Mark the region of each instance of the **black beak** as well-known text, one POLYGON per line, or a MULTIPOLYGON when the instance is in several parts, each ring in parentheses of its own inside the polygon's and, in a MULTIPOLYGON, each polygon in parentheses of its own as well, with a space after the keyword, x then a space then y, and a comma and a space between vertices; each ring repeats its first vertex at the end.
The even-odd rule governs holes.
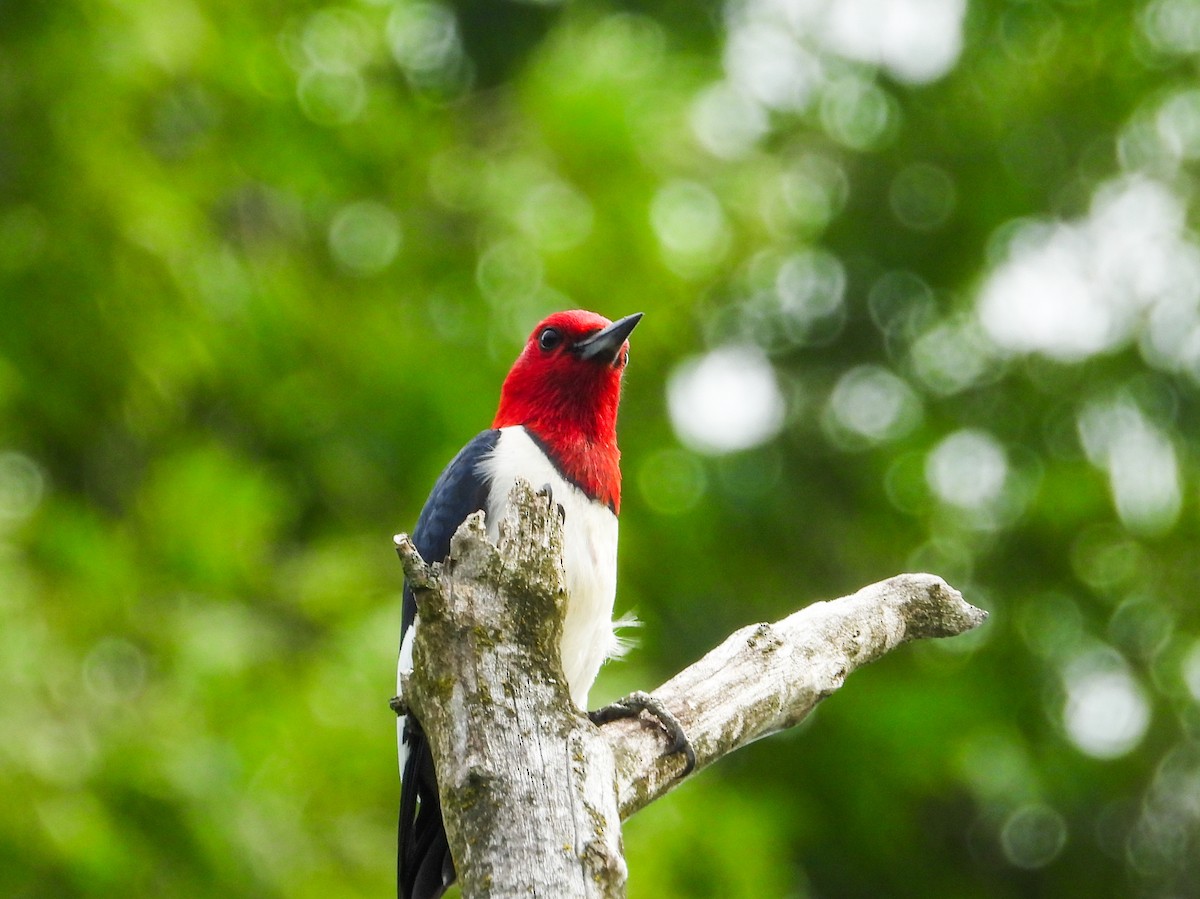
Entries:
POLYGON ((598 361, 611 364, 616 358, 621 348, 644 314, 639 312, 624 317, 576 344, 574 350, 582 359, 598 361))

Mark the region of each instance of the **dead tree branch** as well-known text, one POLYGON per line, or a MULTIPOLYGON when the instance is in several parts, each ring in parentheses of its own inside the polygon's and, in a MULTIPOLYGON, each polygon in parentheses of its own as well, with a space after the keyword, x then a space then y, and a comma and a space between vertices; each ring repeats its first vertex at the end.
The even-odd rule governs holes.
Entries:
MULTIPOLYGON (((446 564, 427 564, 402 534, 396 547, 416 593, 421 624, 414 646, 414 671, 403 689, 406 702, 422 723, 433 753, 447 830, 464 897, 566 896, 610 899, 624 895, 626 876, 619 822, 674 787, 684 763, 680 754, 663 756, 668 737, 650 718, 614 721, 598 729, 571 703, 558 654, 565 597, 561 559, 562 525, 556 512, 526 484, 517 482, 497 546, 488 541, 481 514, 473 515, 458 529, 446 564)), ((911 573, 866 587, 848 598, 813 604, 776 623, 747 626, 653 692, 655 697, 681 721, 696 751, 697 769, 706 766, 750 741, 797 724, 855 670, 911 639, 960 635, 987 618, 937 576, 911 573)))

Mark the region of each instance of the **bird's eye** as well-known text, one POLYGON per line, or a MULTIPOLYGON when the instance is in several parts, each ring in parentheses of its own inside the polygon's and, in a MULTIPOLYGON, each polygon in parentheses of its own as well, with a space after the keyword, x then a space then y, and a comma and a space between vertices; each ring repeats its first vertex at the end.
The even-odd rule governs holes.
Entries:
POLYGON ((629 352, 626 348, 617 358, 617 368, 623 368, 628 365, 629 357, 629 352))
POLYGON ((561 332, 554 328, 548 327, 543 330, 539 336, 538 341, 540 349, 547 352, 551 351, 560 345, 563 338, 561 332))

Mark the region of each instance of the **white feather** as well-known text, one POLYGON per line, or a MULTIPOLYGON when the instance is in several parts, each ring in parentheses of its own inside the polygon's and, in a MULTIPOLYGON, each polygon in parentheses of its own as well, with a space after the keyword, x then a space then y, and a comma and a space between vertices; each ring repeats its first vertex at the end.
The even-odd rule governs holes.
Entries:
MULTIPOLYGON (((498 524, 506 510, 507 498, 518 476, 537 489, 548 483, 553 491, 553 501, 564 509, 564 563, 568 601, 561 646, 562 663, 571 697, 577 706, 586 710, 588 693, 605 658, 620 654, 624 647, 613 628, 637 623, 627 618, 614 625, 612 617, 616 586, 617 518, 609 508, 588 498, 580 489, 564 480, 522 426, 503 428, 494 451, 480 463, 480 474, 491 482, 486 514, 489 538, 498 541, 498 524)), ((397 695, 401 695, 400 675, 412 671, 413 640, 417 624, 416 620, 402 641, 398 663, 397 695)), ((400 776, 409 752, 403 738, 406 716, 397 718, 400 776)))
MULTIPOLYGON (((403 694, 402 675, 410 674, 413 668, 413 644, 419 617, 417 617, 410 628, 405 633, 401 642, 397 670, 396 696, 402 698, 403 694)), ((398 715, 397 720, 398 757, 401 779, 403 779, 403 774, 408 755, 408 748, 404 738, 404 730, 407 720, 407 715, 398 715)))
POLYGON ((537 488, 550 484, 554 502, 564 508, 564 564, 568 597, 561 649, 563 667, 572 699, 581 708, 586 708, 588 693, 604 660, 618 651, 619 645, 613 629, 612 616, 616 588, 617 518, 609 508, 588 498, 580 489, 564 480, 522 426, 503 428, 495 449, 481 465, 482 473, 492 481, 487 511, 487 529, 492 540, 498 539, 498 524, 505 511, 508 495, 518 476, 537 488))

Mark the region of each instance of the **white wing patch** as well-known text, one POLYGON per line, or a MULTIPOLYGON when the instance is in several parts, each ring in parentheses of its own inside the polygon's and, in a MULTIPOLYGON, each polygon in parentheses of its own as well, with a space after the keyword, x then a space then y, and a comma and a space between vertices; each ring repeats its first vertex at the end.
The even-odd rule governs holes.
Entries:
MULTIPOLYGON (((397 669, 396 696, 403 698, 402 675, 411 673, 413 666, 413 646, 416 629, 419 622, 418 616, 405 633, 401 643, 397 669)), ((398 758, 401 780, 403 780, 403 774, 408 755, 408 748, 404 739, 404 730, 407 720, 407 715, 398 715, 397 720, 397 730, 398 758)))

